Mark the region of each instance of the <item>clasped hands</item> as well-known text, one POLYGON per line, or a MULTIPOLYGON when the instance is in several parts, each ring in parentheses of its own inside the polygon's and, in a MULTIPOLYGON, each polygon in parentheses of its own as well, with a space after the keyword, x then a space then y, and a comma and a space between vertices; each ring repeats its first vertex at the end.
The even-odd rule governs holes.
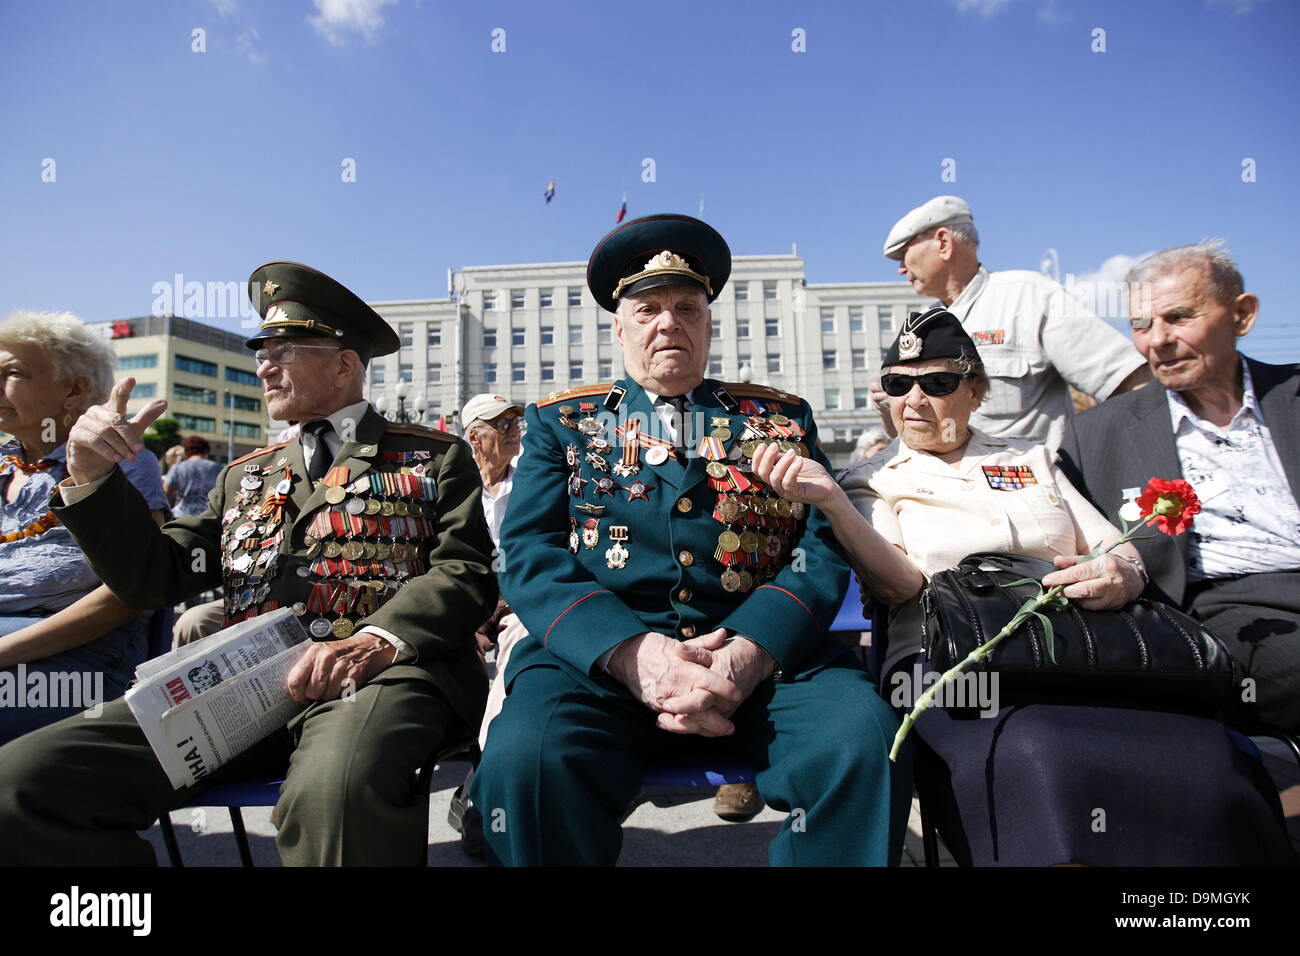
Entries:
POLYGON ((608 673, 628 687, 641 702, 657 713, 657 724, 662 730, 683 734, 698 734, 705 737, 726 736, 735 731, 730 716, 776 668, 773 658, 755 643, 742 637, 728 642, 726 628, 721 628, 683 642, 655 632, 643 633, 620 643, 608 663, 608 673))

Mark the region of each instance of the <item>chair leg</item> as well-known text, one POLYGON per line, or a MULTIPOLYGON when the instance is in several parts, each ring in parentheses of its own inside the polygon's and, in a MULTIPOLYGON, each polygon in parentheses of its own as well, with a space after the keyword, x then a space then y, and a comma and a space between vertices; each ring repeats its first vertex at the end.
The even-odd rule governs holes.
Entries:
POLYGON ((924 864, 927 868, 939 866, 939 857, 937 833, 926 813, 924 803, 921 803, 920 808, 924 860, 924 864))
POLYGON ((184 867, 174 831, 169 815, 165 812, 159 819, 159 826, 162 833, 169 860, 170 866, 178 868, 184 867))
POLYGON ((251 869, 254 865, 241 811, 239 807, 229 807, 228 809, 231 819, 233 831, 237 845, 242 867, 251 869))

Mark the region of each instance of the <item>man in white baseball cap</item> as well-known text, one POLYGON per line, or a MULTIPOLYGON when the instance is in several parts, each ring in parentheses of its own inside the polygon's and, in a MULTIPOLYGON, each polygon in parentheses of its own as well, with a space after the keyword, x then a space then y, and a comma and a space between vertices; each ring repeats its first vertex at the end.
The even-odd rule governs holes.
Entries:
MULTIPOLYGON (((957 196, 937 196, 906 214, 894 225, 884 243, 883 255, 900 263, 898 269, 921 295, 933 296, 958 318, 977 346, 991 383, 990 392, 970 422, 990 435, 1028 439, 1055 449, 1060 444, 1066 420, 1074 412, 1069 385, 1100 400, 1148 383, 1151 374, 1129 339, 1093 314, 1056 281, 1040 273, 1026 270, 987 271, 978 258, 979 237, 969 203, 957 196)), ((885 394, 876 384, 871 397, 881 411, 884 427, 893 435, 892 423, 883 405, 885 394)))

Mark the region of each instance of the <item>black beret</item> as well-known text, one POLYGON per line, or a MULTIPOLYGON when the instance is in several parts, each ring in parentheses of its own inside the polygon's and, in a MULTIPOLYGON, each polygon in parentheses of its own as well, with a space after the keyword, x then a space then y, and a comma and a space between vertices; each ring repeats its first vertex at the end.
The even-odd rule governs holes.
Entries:
POLYGON ((936 307, 924 313, 911 313, 891 346, 882 356, 882 367, 947 358, 955 359, 964 357, 977 362, 981 360, 974 342, 956 317, 944 308, 936 307))

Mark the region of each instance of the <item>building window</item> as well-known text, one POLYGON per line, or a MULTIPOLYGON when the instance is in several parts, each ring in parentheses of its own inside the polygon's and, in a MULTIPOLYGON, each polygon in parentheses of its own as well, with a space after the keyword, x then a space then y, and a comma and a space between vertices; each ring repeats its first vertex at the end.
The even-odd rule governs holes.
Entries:
POLYGON ((226 380, 242 384, 256 386, 260 384, 260 380, 255 374, 239 369, 227 366, 225 373, 226 380))
POLYGON ((526 334, 524 329, 513 329, 511 335, 511 343, 513 347, 523 347, 526 343, 526 334))
POLYGON ((497 344, 496 333, 496 329, 485 325, 483 329, 483 348, 495 348, 497 344))
POLYGON ((850 332, 864 332, 864 311, 862 307, 849 307, 849 314, 850 332))
POLYGON ((769 354, 767 357, 767 372, 770 374, 777 374, 781 373, 781 356, 778 354, 769 354))
POLYGON ((175 366, 177 370, 206 376, 217 377, 217 364, 177 354, 175 358, 175 366))
POLYGON ((441 382, 441 363, 432 363, 427 365, 425 378, 426 384, 436 384, 441 382))
POLYGON ((893 310, 892 306, 880 306, 878 309, 878 318, 881 331, 887 333, 892 332, 893 324, 893 310))
POLYGON ((569 345, 581 345, 583 342, 583 328, 580 324, 569 327, 569 345))
POLYGON ((569 364, 569 380, 572 382, 580 382, 583 377, 583 364, 579 361, 571 361, 569 364))
POLYGON ((485 384, 495 384, 497 381, 497 371, 496 364, 492 363, 485 363, 483 367, 484 369, 484 380, 485 384))
POLYGON ((372 386, 377 385, 383 385, 385 381, 385 366, 381 364, 376 364, 371 366, 370 373, 370 383, 372 386))
POLYGON ((576 307, 581 306, 581 287, 569 287, 567 300, 570 307, 576 307))
POLYGON ((400 341, 400 346, 407 349, 413 345, 413 340, 414 330, 413 323, 407 322, 400 322, 397 329, 400 341))
POLYGON ((483 311, 494 311, 497 307, 497 295, 495 291, 484 292, 483 303, 483 311))
POLYGON ((541 362, 541 381, 545 383, 555 382, 555 366, 554 362, 541 362))
POLYGON ((736 335, 738 339, 746 339, 750 337, 750 323, 748 319, 738 319, 736 321, 736 335))
POLYGON ((405 380, 403 381, 411 382, 413 378, 413 365, 408 363, 399 364, 399 381, 405 380))
POLYGON ((607 379, 612 377, 612 361, 608 359, 603 359, 598 361, 598 378, 603 379, 607 379))
POLYGON ((553 290, 539 290, 539 307, 544 308, 548 308, 553 306, 553 290))
POLYGON ((525 367, 524 363, 512 363, 511 368, 511 383, 524 383, 526 379, 525 367))
MULTIPOLYGON (((234 436, 239 437, 260 440, 262 436, 262 426, 238 422, 233 423, 234 436)), ((227 422, 225 432, 229 435, 231 423, 227 422)))
POLYGON ((723 337, 722 324, 719 319, 715 319, 711 320, 712 336, 713 340, 719 340, 723 337))
POLYGON ((216 429, 216 422, 214 418, 193 416, 175 412, 172 416, 176 419, 181 429, 187 431, 215 433, 216 429))
POLYGON ((612 325, 607 323, 598 322, 597 333, 597 344, 608 344, 612 342, 612 325))
POLYGON ((216 405, 216 389, 199 388, 178 383, 173 385, 174 397, 179 400, 216 405))
POLYGON ((117 367, 120 369, 136 369, 153 368, 157 367, 157 363, 158 358, 157 354, 149 354, 147 355, 121 356, 117 361, 117 367))
POLYGON ((131 394, 131 398, 154 398, 156 395, 156 383, 137 383, 133 389, 131 394))
POLYGON ((864 409, 868 407, 869 395, 867 388, 855 388, 853 391, 854 409, 864 409))
POLYGON ((823 370, 835 370, 837 366, 837 353, 833 351, 823 351, 823 370))
POLYGON ((262 409, 262 404, 261 399, 254 397, 238 395, 231 395, 232 404, 235 409, 240 410, 260 413, 262 409))
POLYGON ((511 309, 520 309, 524 308, 525 291, 521 289, 511 290, 510 297, 510 305, 511 309))
POLYGON ((541 326, 540 331, 540 345, 545 346, 552 345, 554 341, 554 326, 541 326))
POLYGON ((820 312, 821 330, 823 334, 833 334, 835 331, 835 323, 834 310, 830 308, 822 308, 820 312))
POLYGON ((851 351, 852 369, 858 371, 866 370, 865 349, 854 349, 851 351))
POLYGON ((734 285, 734 295, 735 301, 748 301, 748 283, 743 281, 737 281, 734 285))
POLYGON ((839 393, 839 389, 827 389, 825 392, 825 408, 830 409, 838 409, 840 406, 839 393))
POLYGON ((720 376, 722 373, 722 360, 719 358, 710 358, 708 368, 708 374, 712 376, 720 376))
POLYGON ((764 320, 764 326, 765 336, 769 338, 774 338, 779 336, 779 319, 775 318, 768 318, 764 320))
POLYGON ((777 282, 773 280, 763 281, 763 298, 766 300, 775 300, 777 297, 777 282))
POLYGON ((442 341, 442 334, 441 323, 431 322, 427 328, 427 346, 440 346, 442 341))

